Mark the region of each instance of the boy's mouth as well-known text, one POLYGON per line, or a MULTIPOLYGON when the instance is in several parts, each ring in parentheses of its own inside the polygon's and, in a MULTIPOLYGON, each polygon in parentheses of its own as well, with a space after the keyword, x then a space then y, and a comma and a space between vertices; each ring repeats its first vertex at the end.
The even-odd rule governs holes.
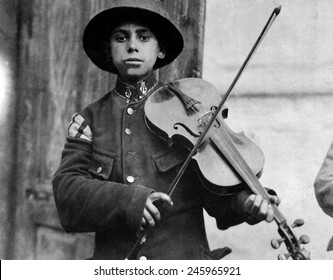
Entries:
POLYGON ((127 65, 140 65, 143 61, 139 59, 135 58, 131 58, 124 60, 124 63, 127 65))
POLYGON ((126 62, 142 62, 142 60, 137 58, 129 58, 124 61, 126 62))

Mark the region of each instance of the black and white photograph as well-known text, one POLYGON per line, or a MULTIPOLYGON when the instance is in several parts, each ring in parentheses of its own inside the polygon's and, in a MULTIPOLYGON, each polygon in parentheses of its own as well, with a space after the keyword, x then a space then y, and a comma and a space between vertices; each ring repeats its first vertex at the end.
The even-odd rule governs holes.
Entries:
POLYGON ((114 275, 98 266, 98 261, 134 260, 155 261, 205 261, 202 269, 187 266, 187 275, 211 277, 213 263, 215 276, 242 275, 237 267, 225 269, 228 262, 305 260, 326 262, 333 259, 333 4, 330 0, 40 0, 0 0, 0 259, 16 261, 45 261, 74 260, 95 263, 97 275, 114 275))

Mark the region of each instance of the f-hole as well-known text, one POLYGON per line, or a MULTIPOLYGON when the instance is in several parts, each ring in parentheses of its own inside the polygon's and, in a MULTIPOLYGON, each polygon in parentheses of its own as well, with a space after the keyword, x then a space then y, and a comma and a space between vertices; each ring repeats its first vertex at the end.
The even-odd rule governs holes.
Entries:
POLYGON ((173 127, 174 127, 175 130, 178 130, 178 126, 183 127, 188 133, 194 137, 200 137, 202 133, 200 131, 198 134, 194 133, 191 129, 182 123, 175 123, 173 127))

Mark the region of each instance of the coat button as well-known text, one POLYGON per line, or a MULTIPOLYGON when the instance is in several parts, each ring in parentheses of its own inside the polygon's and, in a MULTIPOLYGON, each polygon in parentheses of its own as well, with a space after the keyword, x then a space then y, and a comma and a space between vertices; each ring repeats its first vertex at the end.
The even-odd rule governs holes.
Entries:
POLYGON ((126 128, 125 131, 126 134, 129 135, 132 133, 130 129, 128 128, 126 128))
POLYGON ((135 180, 133 176, 127 176, 127 178, 126 179, 128 183, 133 183, 135 180))
POLYGON ((98 167, 96 171, 99 175, 102 171, 102 167, 98 167))
POLYGON ((146 256, 142 256, 138 259, 141 260, 147 260, 147 257, 146 256))
POLYGON ((134 111, 132 108, 128 108, 127 111, 128 115, 133 115, 134 111))

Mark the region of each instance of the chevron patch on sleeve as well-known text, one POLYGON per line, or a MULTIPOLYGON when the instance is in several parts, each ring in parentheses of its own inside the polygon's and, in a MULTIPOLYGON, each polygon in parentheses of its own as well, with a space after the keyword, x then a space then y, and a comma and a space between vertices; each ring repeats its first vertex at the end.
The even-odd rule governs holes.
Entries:
POLYGON ((83 117, 77 113, 75 113, 72 117, 71 121, 69 125, 68 132, 69 137, 81 138, 90 142, 92 142, 92 134, 91 130, 89 126, 83 117))

